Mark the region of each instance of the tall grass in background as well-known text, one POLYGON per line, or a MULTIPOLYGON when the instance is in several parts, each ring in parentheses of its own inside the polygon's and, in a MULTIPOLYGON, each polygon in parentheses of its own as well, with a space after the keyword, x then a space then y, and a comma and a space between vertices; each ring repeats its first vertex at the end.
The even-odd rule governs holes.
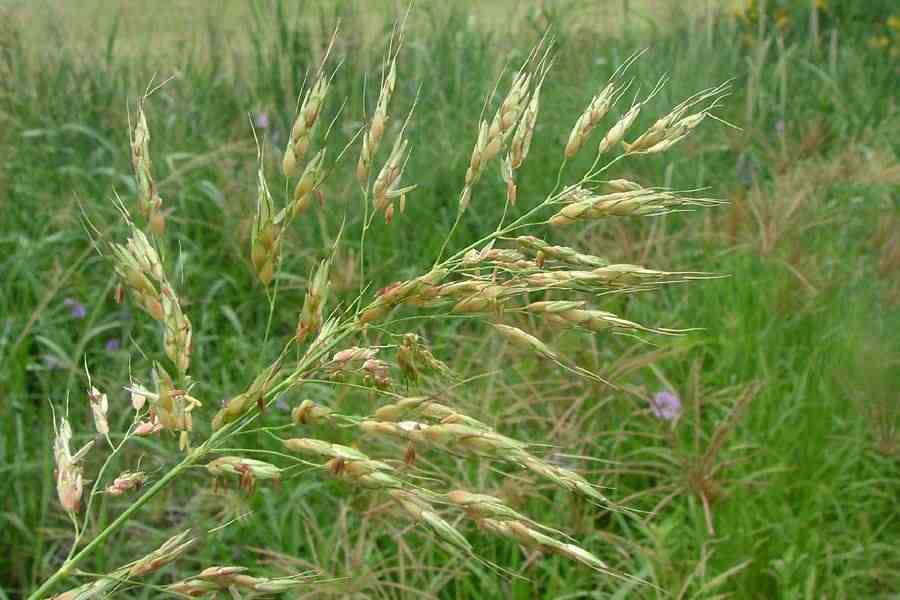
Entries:
MULTIPOLYGON (((502 373, 453 394, 455 403, 522 439, 545 439, 575 455, 602 457, 593 473, 631 507, 654 515, 645 521, 602 517, 577 502, 536 493, 527 479, 491 491, 523 512, 568 532, 596 551, 611 537, 620 545, 621 569, 688 597, 731 591, 747 597, 878 596, 897 591, 896 340, 898 286, 896 168, 895 61, 855 36, 783 37, 763 26, 748 41, 734 20, 679 17, 665 32, 617 37, 582 34, 566 26, 571 14, 540 15, 515 39, 480 30, 461 11, 439 16, 425 12, 405 51, 406 80, 424 83, 408 133, 416 148, 407 166, 419 187, 394 225, 373 224, 365 250, 374 288, 414 276, 419 255, 436 256, 447 225, 455 218, 459 183, 469 161, 478 112, 508 54, 520 61, 548 25, 558 34, 558 65, 542 94, 542 118, 519 189, 542 189, 552 182, 571 119, 620 63, 638 48, 651 49, 630 71, 645 86, 666 71, 672 81, 651 103, 655 115, 707 83, 737 77, 724 117, 744 131, 707 131, 673 157, 641 159, 620 174, 629 179, 684 189, 710 186, 727 192, 731 205, 690 220, 673 214, 649 223, 592 227, 557 240, 618 262, 731 273, 731 279, 664 291, 657 300, 610 301, 608 309, 640 322, 704 326, 706 331, 656 348, 607 335, 589 343, 563 336, 556 346, 580 365, 650 398, 661 388, 676 391, 682 410, 674 423, 608 389, 551 374, 543 362, 457 321, 427 323, 417 330, 463 377, 490 370, 502 373)), ((9 549, 0 559, 6 594, 18 595, 46 578, 68 553, 68 524, 57 507, 47 443, 54 430, 46 399, 58 405, 69 395, 75 429, 90 428, 82 366, 86 356, 96 385, 109 391, 113 407, 127 402, 115 389, 129 377, 129 360, 112 342, 152 349, 158 336, 146 319, 114 304, 109 266, 88 246, 79 201, 100 231, 119 236, 118 216, 107 200, 115 189, 128 199, 135 193, 126 144, 126 100, 138 98, 152 75, 180 74, 148 102, 155 174, 181 241, 172 278, 184 284, 207 398, 224 398, 248 386, 259 352, 269 315, 246 254, 255 210, 255 149, 248 139, 247 113, 267 115, 266 156, 275 156, 285 145, 302 76, 321 60, 323 25, 314 36, 286 19, 262 12, 251 28, 249 51, 234 53, 213 24, 204 56, 117 58, 115 33, 95 56, 26 49, 9 20, 2 41, 2 273, 0 338, 4 520, 9 549), (66 298, 86 307, 79 319, 66 298)), ((351 580, 317 592, 401 597, 415 590, 449 597, 485 593, 565 595, 602 586, 654 597, 653 587, 627 591, 558 559, 522 556, 512 543, 475 539, 479 555, 529 575, 530 583, 470 571, 435 546, 429 536, 393 537, 394 523, 361 496, 341 500, 341 487, 316 480, 283 492, 211 495, 197 476, 148 506, 148 519, 97 552, 88 570, 108 573, 187 522, 205 528, 253 510, 254 516, 211 535, 190 554, 188 566, 263 559, 274 573, 298 572, 316 564, 351 580)), ((281 283, 283 307, 272 315, 272 332, 292 332, 310 272, 332 246, 342 210, 324 210, 285 234, 282 269, 299 277, 281 283)), ((358 73, 373 72, 385 48, 352 46, 357 19, 345 13, 341 30, 348 34, 332 93, 358 108, 365 100, 358 73)), ((501 215, 502 203, 477 202, 462 218, 456 238, 460 247, 482 237, 501 215)), ((349 247, 332 262, 332 282, 339 298, 360 288, 355 269, 362 249, 349 247)), ((330 207, 356 197, 356 182, 334 179, 323 188, 330 207)), ((400 82, 393 112, 405 115, 418 89, 400 82)), ((482 197, 506 197, 503 179, 488 174, 480 184, 482 197)), ((336 148, 360 125, 347 118, 331 131, 336 148)), ((100 500, 98 527, 120 512, 120 502, 100 500)), ((167 445, 146 441, 145 454, 175 459, 167 445)), ((461 481, 479 486, 493 478, 473 467, 461 481)), ((364 88, 368 107, 378 93, 374 82, 364 88)), ((571 167, 585 169, 590 158, 580 157, 571 167)))

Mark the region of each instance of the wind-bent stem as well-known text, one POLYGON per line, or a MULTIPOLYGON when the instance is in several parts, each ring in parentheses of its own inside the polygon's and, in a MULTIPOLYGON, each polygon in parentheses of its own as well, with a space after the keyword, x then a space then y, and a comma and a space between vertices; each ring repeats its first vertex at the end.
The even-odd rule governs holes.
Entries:
POLYGON ((456 218, 448 234, 443 242, 435 261, 434 269, 441 263, 441 259, 461 220, 464 210, 458 209, 456 218))
MULTIPOLYGON (((367 231, 370 225, 369 212, 369 207, 368 184, 363 190, 362 199, 364 212, 363 213, 363 228, 361 233, 359 266, 360 284, 360 297, 364 292, 365 280, 365 248, 367 231)), ((361 305, 357 304, 357 314, 360 306, 361 305)))

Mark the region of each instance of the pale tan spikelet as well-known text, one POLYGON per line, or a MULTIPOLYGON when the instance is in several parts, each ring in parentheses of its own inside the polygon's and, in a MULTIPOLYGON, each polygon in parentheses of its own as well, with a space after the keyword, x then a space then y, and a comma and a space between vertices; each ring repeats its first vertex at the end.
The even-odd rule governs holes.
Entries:
POLYGON ((722 201, 718 199, 685 197, 672 192, 641 188, 636 190, 599 195, 583 194, 552 216, 549 221, 551 225, 558 226, 568 225, 580 220, 595 219, 613 216, 654 216, 673 212, 684 207, 720 205, 722 201))
POLYGON ((398 365, 406 379, 413 381, 417 381, 421 375, 437 375, 448 378, 454 378, 453 372, 444 362, 435 357, 423 339, 415 333, 406 333, 403 337, 396 356, 398 365))
POLYGON ((54 452, 56 468, 56 482, 59 501, 64 511, 73 515, 79 511, 84 484, 81 461, 93 445, 92 440, 73 455, 70 450, 72 431, 68 420, 62 417, 56 431, 56 435, 54 443, 54 452))
POLYGON ((666 335, 678 335, 684 331, 661 328, 652 328, 621 318, 614 314, 606 311, 584 309, 584 303, 576 301, 542 301, 532 303, 526 306, 527 311, 535 313, 544 314, 546 319, 552 323, 565 326, 570 326, 597 332, 611 330, 632 332, 637 331, 666 335))
POLYGON ((132 225, 131 230, 131 236, 126 245, 113 243, 110 247, 114 257, 114 268, 131 294, 137 305, 157 321, 163 321, 164 313, 159 285, 165 280, 161 261, 156 251, 150 243, 145 234, 132 225))
POLYGON ((519 245, 533 251, 542 253, 545 258, 548 257, 570 265, 593 267, 603 267, 608 265, 608 261, 599 257, 583 254, 578 252, 572 248, 561 246, 554 246, 543 240, 533 236, 520 236, 514 239, 519 245))
POLYGON ((361 368, 364 374, 364 381, 380 389, 385 389, 389 388, 391 384, 390 375, 390 365, 386 362, 382 360, 373 358, 365 361, 361 368))
POLYGON ((140 471, 124 471, 105 489, 105 495, 119 496, 131 490, 141 488, 144 484, 146 480, 146 474, 140 471))
POLYGON ((223 456, 212 461, 206 465, 208 472, 215 477, 230 476, 235 476, 239 478, 241 488, 249 493, 253 491, 257 480, 271 480, 277 483, 281 477, 281 469, 267 462, 243 457, 231 456, 223 456))
POLYGON ((516 327, 495 323, 492 325, 507 340, 517 346, 532 350, 543 356, 559 361, 559 356, 538 338, 516 327))
POLYGON ((151 161, 149 148, 150 134, 143 106, 144 98, 139 103, 135 126, 131 134, 132 163, 137 181, 138 193, 138 206, 141 213, 147 220, 151 231, 158 236, 162 236, 165 228, 165 217, 162 211, 162 200, 159 196, 151 171, 151 161))
POLYGON ((603 154, 616 145, 620 143, 629 129, 634 123, 639 115, 641 110, 641 104, 636 104, 610 129, 601 141, 598 147, 598 154, 603 154))
POLYGON ((401 135, 396 141, 389 157, 376 178, 373 187, 373 204, 376 211, 385 211, 386 221, 390 222, 390 218, 393 213, 392 206, 393 199, 400 197, 405 204, 405 195, 416 188, 416 185, 400 186, 400 183, 406 163, 409 159, 408 141, 401 135))
POLYGON ((591 133, 605 116, 612 105, 619 89, 612 80, 598 95, 594 97, 585 110, 578 118, 569 136, 564 153, 566 159, 574 157, 587 140, 591 133))
POLYGON ((362 148, 356 171, 357 178, 361 186, 365 187, 374 158, 384 134, 389 117, 388 112, 388 107, 393 94, 396 82, 396 56, 391 62, 381 86, 377 103, 368 131, 363 137, 362 148))
POLYGON ((597 488, 576 472, 559 466, 550 464, 530 454, 523 453, 518 458, 522 465, 530 471, 552 481, 561 487, 572 493, 583 496, 603 505, 608 505, 609 501, 597 488))
POLYGON ((140 577, 156 571, 180 557, 196 543, 196 538, 187 539, 189 535, 190 531, 185 531, 170 538, 165 542, 156 550, 130 565, 127 574, 130 577, 140 577))
POLYGON ((512 205, 516 205, 518 190, 515 180, 515 174, 510 157, 508 154, 501 162, 501 176, 507 185, 507 201, 512 205))
POLYGON ((614 180, 606 181, 606 185, 615 192, 637 191, 643 189, 639 184, 626 179, 618 179, 614 180))
POLYGON ((539 111, 539 104, 541 87, 543 82, 541 80, 531 92, 530 99, 517 126, 511 142, 509 155, 511 168, 516 169, 520 168, 528 154, 530 149, 539 111))
POLYGON ((258 171, 258 192, 255 217, 251 237, 251 261, 254 271, 261 283, 266 287, 270 284, 280 262, 281 250, 282 224, 276 223, 273 203, 263 171, 261 153, 258 171))
POLYGON ((311 578, 307 575, 300 575, 276 578, 260 577, 248 575, 248 569, 244 567, 230 566, 216 566, 205 569, 194 577, 165 586, 164 590, 171 593, 189 597, 204 596, 211 594, 216 595, 220 592, 229 594, 233 597, 237 597, 278 594, 294 590, 298 587, 307 583, 311 578))
POLYGON ((317 424, 329 419, 333 415, 333 411, 310 400, 306 399, 297 407, 292 410, 291 416, 294 423, 301 425, 310 425, 317 424))
POLYGON ((468 251, 464 256, 462 260, 462 265, 471 266, 487 263, 496 266, 516 271, 524 271, 536 269, 537 265, 534 262, 529 260, 520 252, 510 249, 501 249, 493 248, 489 245, 479 251, 474 249, 468 251))
POLYGON ((436 268, 424 275, 411 280, 397 282, 382 289, 375 301, 360 313, 358 319, 361 324, 366 324, 382 318, 393 308, 398 305, 406 302, 413 303, 432 298, 437 292, 437 286, 447 276, 448 270, 441 268, 436 268))
POLYGON ((90 402, 95 428, 98 434, 105 436, 109 434, 109 426, 107 417, 108 409, 108 399, 106 394, 101 392, 96 388, 92 386, 87 394, 90 402))
POLYGON ((425 523, 435 534, 438 538, 455 548, 468 553, 473 552, 473 548, 466 538, 436 512, 430 504, 418 495, 406 490, 397 489, 389 491, 389 494, 405 512, 418 521, 425 523))
POLYGON ((297 452, 347 460, 370 460, 367 455, 350 447, 312 438, 290 438, 282 441, 286 448, 294 452, 297 452))
MULTIPOLYGON (((293 201, 290 208, 294 217, 306 211, 312 203, 312 196, 313 192, 317 191, 323 182, 325 177, 324 161, 326 152, 324 147, 311 159, 304 169, 303 173, 296 184, 293 195, 293 201)), ((288 209, 286 208, 276 219, 276 223, 282 222, 288 209)))
POLYGON ((183 313, 178 299, 171 287, 165 282, 162 287, 164 338, 164 348, 167 356, 176 366, 179 372, 183 374, 187 372, 190 364, 190 358, 192 350, 192 327, 189 318, 183 313))
POLYGON ((500 458, 509 458, 514 451, 520 451, 527 447, 527 444, 500 434, 490 430, 486 430, 461 423, 439 423, 425 428, 420 432, 423 438, 433 443, 483 456, 492 456, 500 458))
POLYGON ((282 166, 285 177, 295 177, 299 171, 299 167, 311 143, 312 137, 330 85, 330 79, 325 73, 320 71, 314 84, 305 94, 291 132, 286 148, 282 166))
POLYGON ((704 90, 688 98, 676 106, 667 114, 659 119, 645 132, 630 144, 624 144, 625 151, 629 153, 639 153, 650 154, 664 151, 683 139, 702 122, 712 109, 728 94, 730 83, 726 82, 722 85, 704 90), (691 108, 707 100, 711 100, 710 104, 704 110, 688 116, 684 116, 691 108))
POLYGON ((212 427, 215 432, 225 425, 236 420, 245 414, 255 405, 262 411, 264 404, 264 397, 275 384, 281 372, 281 364, 280 360, 271 365, 257 376, 246 391, 228 400, 223 408, 219 410, 212 420, 212 427))
POLYGON ((318 332, 324 322, 324 310, 327 299, 330 284, 329 279, 330 259, 321 262, 308 285, 296 332, 297 340, 302 341, 311 334, 318 332))

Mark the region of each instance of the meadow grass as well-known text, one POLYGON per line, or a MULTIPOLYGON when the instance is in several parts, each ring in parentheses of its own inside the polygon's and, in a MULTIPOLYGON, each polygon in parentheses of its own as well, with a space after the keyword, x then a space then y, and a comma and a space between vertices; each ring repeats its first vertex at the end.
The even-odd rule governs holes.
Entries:
MULTIPOLYGON (((488 490, 523 512, 569 533, 616 568, 648 580, 675 597, 820 598, 889 597, 900 592, 897 436, 900 275, 897 154, 896 63, 857 39, 841 37, 835 49, 800 37, 783 47, 766 35, 745 46, 728 17, 712 22, 683 16, 664 31, 612 35, 557 28, 558 68, 545 85, 541 120, 519 188, 524 197, 550 189, 572 122, 616 66, 637 48, 650 48, 631 72, 646 89, 665 71, 672 81, 652 103, 654 115, 698 89, 736 77, 722 116, 744 130, 706 127, 677 153, 631 161, 622 177, 684 189, 705 187, 731 204, 691 214, 593 226, 553 240, 609 259, 661 269, 721 272, 730 277, 609 302, 608 309, 638 322, 704 329, 677 340, 562 334, 553 346, 582 366, 631 389, 628 395, 562 374, 549 363, 460 318, 425 321, 415 330, 434 343, 432 351, 472 382, 447 391, 454 405, 517 438, 545 441, 557 447, 561 464, 574 464, 609 487, 605 495, 654 516, 645 520, 602 512, 525 476, 488 490), (675 424, 655 418, 644 399, 669 388, 681 397, 682 415, 675 424)), ((108 345, 151 347, 157 333, 142 314, 112 300, 116 279, 107 260, 91 249, 81 211, 106 235, 122 234, 110 196, 135 194, 127 147, 127 107, 151 80, 172 74, 172 59, 133 49, 119 57, 114 33, 92 50, 36 52, 26 40, 30 29, 9 21, 0 41, 1 230, 0 235, 0 375, 3 553, 0 557, 0 594, 17 598, 47 578, 65 557, 72 536, 54 491, 49 403, 70 402, 75 429, 89 430, 83 363, 110 396, 112 428, 125 424, 130 355, 108 345), (86 307, 79 317, 67 298, 86 307)), ((269 115, 264 141, 272 172, 277 168, 305 71, 321 57, 323 39, 307 34, 308 25, 263 14, 251 20, 238 52, 231 52, 233 33, 212 24, 200 50, 180 54, 175 78, 148 101, 156 177, 179 240, 174 278, 185 291, 205 398, 226 398, 243 389, 276 350, 263 346, 269 309, 247 256, 255 205, 255 155, 246 115, 269 115)), ((262 564, 277 574, 317 568, 345 580, 313 588, 312 594, 447 597, 664 597, 651 587, 621 583, 559 558, 526 556, 514 543, 470 531, 479 555, 529 577, 511 581, 459 559, 364 495, 318 476, 292 479, 284 488, 213 494, 206 471, 197 471, 151 502, 130 526, 115 534, 82 569, 107 573, 187 527, 204 532, 252 511, 253 516, 212 532, 157 583, 216 564, 262 564)), ((366 261, 377 286, 416 275, 421 255, 435 256, 456 213, 456 202, 477 128, 476 117, 509 53, 521 59, 549 23, 524 21, 514 38, 481 29, 463 11, 423 12, 406 52, 394 113, 406 114, 421 83, 418 106, 408 132, 415 148, 407 168, 420 186, 390 227, 377 222, 367 234, 366 261)), ((331 246, 354 181, 331 180, 324 190, 330 210, 315 211, 286 235, 282 308, 272 316, 272 332, 293 332, 309 274, 331 246)), ((333 82, 335 96, 373 105, 378 85, 360 86, 360 72, 372 72, 384 50, 377 42, 341 47, 344 64, 333 82)), ((459 243, 475 241, 499 216, 505 184, 492 172, 459 228, 459 243)), ((274 407, 266 419, 275 424, 306 396, 364 410, 372 400, 351 390, 335 398, 326 385, 309 384, 274 407)), ((175 457, 173 441, 150 439, 128 454, 153 480, 175 457)), ((338 294, 352 295, 360 284, 349 252, 336 258, 331 279, 338 294)), ((498 482, 488 467, 459 463, 453 479, 470 490, 498 482)), ((103 528, 129 501, 103 498, 95 528, 103 528)), ((278 448, 261 433, 247 433, 255 448, 278 448)), ((370 27, 348 15, 344 33, 370 27)), ((355 125, 343 122, 333 135, 347 139, 355 125)))

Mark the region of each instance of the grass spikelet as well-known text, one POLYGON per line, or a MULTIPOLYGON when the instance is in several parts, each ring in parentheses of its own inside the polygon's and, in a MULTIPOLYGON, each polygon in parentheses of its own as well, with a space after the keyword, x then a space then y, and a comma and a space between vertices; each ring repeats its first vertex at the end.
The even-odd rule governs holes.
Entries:
MULTIPOLYGON (((312 202, 312 195, 319 187, 322 183, 325 177, 324 161, 326 150, 323 148, 312 158, 306 166, 294 189, 293 200, 289 210, 287 207, 284 212, 290 210, 293 218, 303 213, 308 209, 312 202)), ((276 222, 282 222, 285 218, 283 213, 276 220, 276 222)))
POLYGON ((177 297, 169 285, 165 283, 162 287, 164 339, 164 346, 166 355, 173 362, 181 375, 188 371, 193 342, 191 322, 183 312, 177 297))
POLYGON ((329 419, 333 413, 333 411, 310 400, 306 399, 298 406, 293 409, 291 414, 293 422, 300 425, 313 425, 329 419))
POLYGON ((267 287, 271 282, 280 261, 281 249, 282 225, 275 222, 274 206, 263 171, 262 157, 261 150, 258 155, 259 165, 257 174, 258 188, 256 211, 251 237, 251 262, 255 273, 262 284, 267 287))
POLYGON ((514 239, 519 245, 534 252, 543 258, 539 262, 539 266, 543 267, 543 262, 547 257, 569 265, 577 266, 596 267, 594 268, 604 267, 609 264, 607 260, 595 256, 582 254, 571 248, 560 246, 555 246, 543 240, 533 236, 520 236, 514 239))
POLYGON ((327 300, 329 288, 329 278, 330 260, 323 260, 319 265, 314 275, 309 283, 297 327, 297 341, 304 341, 306 337, 319 331, 323 324, 325 304, 327 300))
POLYGON ((407 490, 395 489, 388 492, 392 499, 409 515, 415 520, 424 523, 434 532, 437 538, 453 547, 466 553, 472 553, 473 549, 469 541, 448 522, 439 515, 430 504, 419 496, 407 490))
POLYGON ((277 483, 281 477, 281 469, 269 463, 263 461, 241 457, 231 456, 223 456, 208 463, 206 467, 209 473, 215 477, 230 476, 237 476, 240 480, 240 488, 249 493, 253 491, 257 480, 271 480, 277 483))
POLYGON ((538 338, 518 328, 512 326, 495 323, 492 326, 506 339, 517 346, 532 350, 543 356, 555 360, 559 360, 559 356, 538 338))
POLYGON ((115 269, 132 296, 138 306, 156 320, 160 322, 164 320, 163 299, 158 285, 165 280, 159 256, 143 232, 132 226, 131 235, 126 245, 111 243, 115 269))
POLYGON ((260 411, 264 407, 263 400, 264 395, 275 385, 281 369, 281 363, 277 361, 258 375, 246 391, 230 399, 225 405, 212 419, 212 430, 217 430, 225 425, 234 421, 248 412, 254 406, 260 407, 260 411))
POLYGON ((143 486, 146 480, 146 473, 139 471, 124 471, 105 489, 104 494, 112 496, 120 496, 132 490, 139 489, 143 486))
POLYGON ((598 195, 582 188, 573 188, 564 197, 564 201, 571 202, 550 218, 550 225, 563 226, 572 224, 582 220, 588 220, 614 216, 618 217, 631 216, 655 216, 675 212, 683 207, 707 207, 722 204, 721 200, 706 198, 696 198, 683 196, 674 192, 642 189, 598 195))
POLYGON ((66 418, 62 417, 56 430, 56 436, 54 444, 54 451, 56 470, 56 484, 59 501, 64 511, 70 514, 76 514, 80 508, 84 485, 81 461, 93 445, 93 441, 87 444, 74 454, 71 453, 70 446, 72 435, 71 426, 66 418))
POLYGON ((150 134, 143 106, 146 96, 139 102, 135 125, 131 133, 132 165, 137 179, 139 212, 146 218, 151 231, 158 236, 162 236, 165 229, 165 217, 162 211, 162 200, 158 194, 156 186, 151 174, 151 161, 149 148, 150 134))
POLYGON ((385 131, 389 118, 388 109, 396 84, 396 52, 390 62, 382 81, 376 106, 368 129, 363 138, 362 147, 356 170, 357 179, 361 186, 367 186, 370 169, 385 131))
POLYGON ((321 69, 314 83, 306 92, 291 131, 291 135, 286 147, 282 165, 284 175, 289 178, 296 176, 303 159, 311 144, 313 134, 327 95, 330 83, 330 79, 321 69))

